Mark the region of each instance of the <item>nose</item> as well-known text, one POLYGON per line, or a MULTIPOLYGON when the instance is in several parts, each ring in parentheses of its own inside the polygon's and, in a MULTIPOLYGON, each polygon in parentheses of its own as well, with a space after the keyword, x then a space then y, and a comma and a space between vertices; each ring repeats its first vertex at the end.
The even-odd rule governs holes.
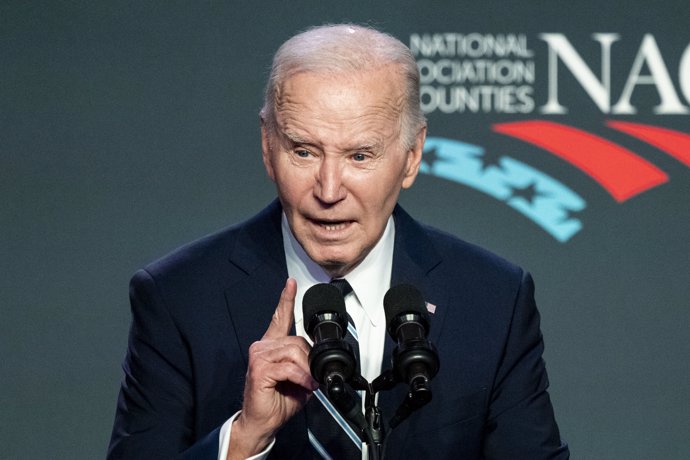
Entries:
POLYGON ((339 158, 333 157, 325 156, 320 163, 316 179, 316 183, 314 189, 314 195, 322 202, 326 204, 334 204, 344 199, 348 193, 343 183, 343 165, 339 158))

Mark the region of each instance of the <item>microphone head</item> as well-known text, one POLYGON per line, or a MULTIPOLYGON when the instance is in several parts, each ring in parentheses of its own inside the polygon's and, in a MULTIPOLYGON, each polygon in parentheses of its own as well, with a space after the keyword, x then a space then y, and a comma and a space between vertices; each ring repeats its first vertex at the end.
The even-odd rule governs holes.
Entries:
POLYGON ((398 381, 407 383, 410 387, 410 392, 420 405, 426 404, 430 400, 429 381, 437 374, 439 367, 439 359, 435 348, 427 338, 429 331, 429 317, 424 300, 420 291, 412 285, 402 284, 391 288, 384 297, 384 307, 387 323, 387 330, 389 334, 398 344, 393 351, 392 362, 395 377, 398 381))
POLYGON ((386 319, 388 325, 389 333, 394 336, 395 331, 391 331, 391 326, 399 321, 393 321, 401 315, 410 315, 423 323, 424 328, 428 330, 429 319, 425 301, 420 291, 415 287, 409 284, 400 284, 389 289, 384 298, 384 308, 386 319))
POLYGON ((303 318, 306 332, 313 339, 312 335, 316 326, 320 321, 324 320, 323 315, 327 313, 327 318, 332 321, 336 321, 340 326, 342 330, 347 330, 347 316, 345 302, 341 291, 336 287, 327 283, 320 283, 309 288, 305 293, 303 299, 303 318))
POLYGON ((356 361, 350 344, 343 340, 347 332, 347 314, 343 295, 338 288, 330 284, 322 283, 310 287, 305 293, 303 300, 303 319, 307 333, 314 343, 309 353, 310 370, 315 379, 329 388, 329 393, 336 382, 349 382, 356 371, 356 361))

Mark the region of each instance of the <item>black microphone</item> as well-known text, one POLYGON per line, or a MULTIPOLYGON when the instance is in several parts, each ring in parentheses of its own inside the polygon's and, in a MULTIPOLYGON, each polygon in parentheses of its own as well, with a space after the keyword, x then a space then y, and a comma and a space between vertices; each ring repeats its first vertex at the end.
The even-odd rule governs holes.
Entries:
POLYGON ((393 370, 396 380, 409 385, 409 390, 407 398, 391 423, 391 427, 395 426, 411 412, 431 401, 431 392, 430 381, 437 374, 440 365, 437 351, 433 345, 428 339, 429 325, 429 318, 425 302, 419 290, 408 284, 402 284, 391 288, 384 297, 384 308, 387 321, 387 332, 398 343, 393 352, 393 370))
POLYGON ((326 384, 329 389, 334 385, 333 391, 340 391, 339 387, 345 382, 349 382, 355 374, 356 366, 355 356, 350 344, 343 340, 347 333, 348 320, 343 295, 337 287, 326 283, 314 285, 307 290, 303 298, 303 318, 306 332, 313 341, 313 346, 309 354, 309 364, 312 375, 320 384, 326 384))

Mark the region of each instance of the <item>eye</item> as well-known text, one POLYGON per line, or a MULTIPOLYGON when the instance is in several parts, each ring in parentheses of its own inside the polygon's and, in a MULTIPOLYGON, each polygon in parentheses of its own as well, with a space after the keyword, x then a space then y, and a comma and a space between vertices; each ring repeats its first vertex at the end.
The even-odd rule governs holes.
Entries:
POLYGON ((367 158, 367 156, 363 153, 359 152, 352 154, 352 159, 357 162, 361 162, 366 160, 367 158))
POLYGON ((301 158, 307 158, 310 156, 310 152, 306 150, 302 149, 295 151, 296 156, 297 156, 301 158))

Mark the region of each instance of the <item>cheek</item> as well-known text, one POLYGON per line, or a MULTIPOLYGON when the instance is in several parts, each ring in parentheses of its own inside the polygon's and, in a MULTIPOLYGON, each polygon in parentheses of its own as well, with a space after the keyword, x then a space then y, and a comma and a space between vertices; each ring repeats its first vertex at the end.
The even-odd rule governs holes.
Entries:
POLYGON ((363 220, 361 222, 363 225, 363 230, 368 235, 372 236, 379 235, 385 225, 397 202, 398 195, 389 189, 384 190, 380 189, 375 193, 370 193, 360 199, 363 220))
POLYGON ((309 180, 309 176, 287 169, 289 170, 276 171, 275 180, 280 196, 284 201, 288 201, 291 206, 297 206, 300 202, 311 194, 312 186, 313 181, 309 180))
POLYGON ((404 183, 404 176, 400 171, 398 167, 396 169, 389 171, 378 183, 374 189, 378 200, 385 209, 391 206, 391 202, 396 202, 404 183))

